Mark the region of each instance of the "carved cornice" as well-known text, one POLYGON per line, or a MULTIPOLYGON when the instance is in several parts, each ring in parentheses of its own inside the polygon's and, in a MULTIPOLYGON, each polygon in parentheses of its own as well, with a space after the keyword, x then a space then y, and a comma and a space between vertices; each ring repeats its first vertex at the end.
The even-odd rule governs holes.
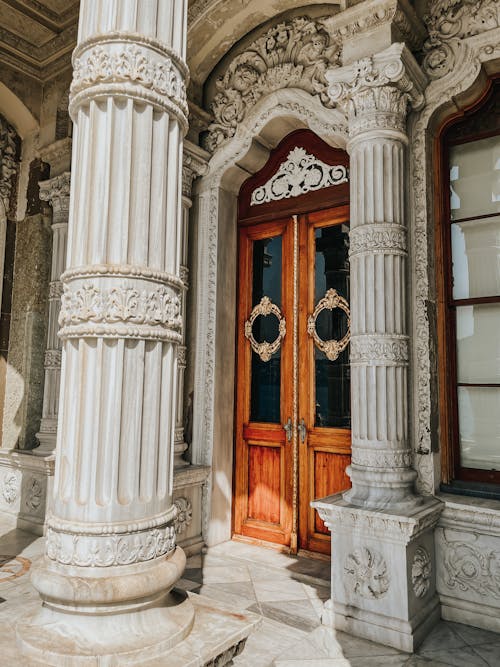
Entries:
POLYGON ((303 147, 297 147, 292 150, 287 157, 286 161, 281 164, 277 172, 266 183, 255 190, 250 197, 252 206, 297 196, 331 186, 348 182, 348 171, 346 167, 341 165, 329 165, 319 159, 315 156, 307 153, 303 147))
POLYGON ((408 105, 418 109, 423 105, 426 79, 407 47, 402 43, 395 43, 385 50, 372 56, 364 58, 342 68, 329 69, 325 75, 329 83, 327 93, 332 103, 341 107, 349 118, 349 132, 352 137, 364 131, 374 129, 386 129, 404 132, 408 105))
POLYGON ((427 25, 429 36, 424 45, 425 56, 422 65, 424 70, 431 79, 439 79, 452 71, 456 63, 458 52, 463 49, 462 40, 500 27, 500 0, 437 0, 429 3, 429 13, 424 17, 424 21, 427 25))
POLYGON ((321 21, 302 16, 277 24, 256 40, 242 53, 236 56, 228 66, 224 75, 216 81, 217 92, 210 106, 215 121, 209 126, 209 133, 205 141, 205 146, 209 151, 213 151, 224 142, 235 134, 237 127, 244 119, 249 109, 255 105, 261 97, 274 91, 285 88, 298 88, 320 98, 324 105, 330 105, 326 92, 327 82, 324 75, 327 68, 338 64, 340 59, 340 46, 331 37, 321 21))
POLYGON ((17 170, 17 153, 16 140, 17 134, 14 128, 0 115, 0 197, 3 201, 6 211, 9 207, 9 201, 12 189, 13 178, 17 170))
POLYGON ((149 104, 176 117, 186 132, 188 111, 186 92, 187 67, 175 52, 169 47, 161 42, 138 35, 117 32, 98 36, 90 39, 78 45, 73 54, 74 73, 70 91, 70 114, 73 119, 78 107, 88 103, 90 99, 110 96, 131 98, 149 104))
POLYGON ((46 181, 42 181, 39 183, 40 193, 40 199, 49 203, 55 212, 69 211, 70 185, 71 176, 69 171, 46 181))

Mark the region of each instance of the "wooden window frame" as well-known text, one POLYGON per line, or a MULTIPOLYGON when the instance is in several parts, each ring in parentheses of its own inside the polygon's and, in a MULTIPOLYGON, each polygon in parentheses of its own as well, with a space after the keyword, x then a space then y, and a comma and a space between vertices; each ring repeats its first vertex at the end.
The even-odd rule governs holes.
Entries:
MULTIPOLYGON (((469 121, 472 115, 480 114, 492 96, 500 94, 500 78, 489 80, 487 87, 476 101, 467 108, 455 114, 445 122, 437 134, 434 147, 435 179, 436 261, 437 292, 438 367, 442 482, 446 484, 451 484, 456 481, 466 485, 470 482, 473 489, 475 483, 500 486, 500 471, 461 467, 460 451, 457 380, 456 329, 456 306, 500 303, 500 295, 462 299, 453 299, 453 279, 451 237, 451 228, 453 223, 491 218, 500 218, 500 213, 468 217, 451 220, 450 201, 450 185, 449 152, 450 147, 500 135, 500 128, 467 134, 453 139, 453 130, 459 124, 469 121)), ((482 383, 478 386, 498 386, 497 384, 487 385, 482 383)))

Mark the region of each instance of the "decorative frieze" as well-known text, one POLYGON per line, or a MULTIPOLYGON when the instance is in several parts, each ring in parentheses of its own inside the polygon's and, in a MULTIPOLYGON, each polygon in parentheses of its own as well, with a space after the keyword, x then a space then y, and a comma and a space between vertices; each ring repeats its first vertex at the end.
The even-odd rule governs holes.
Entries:
POLYGON ((105 288, 90 282, 64 285, 59 322, 61 329, 59 333, 61 338, 79 337, 83 335, 92 337, 113 336, 136 338, 149 338, 160 340, 180 341, 180 332, 182 325, 180 294, 170 286, 134 286, 124 283, 105 288))
POLYGON ((250 202, 252 206, 288 198, 296 197, 309 192, 344 183, 348 181, 348 172, 345 166, 339 165, 329 165, 309 153, 302 147, 297 147, 290 152, 286 161, 281 164, 276 174, 271 177, 265 184, 253 191, 250 202))
POLYGON ((93 97, 120 96, 132 98, 174 115, 186 130, 188 112, 185 82, 187 71, 186 66, 175 52, 165 44, 158 41, 124 33, 110 33, 105 40, 100 36, 88 40, 78 45, 73 54, 73 80, 71 85, 70 114, 74 116, 76 107, 93 97))
MULTIPOLYGON (((500 600, 500 551, 478 545, 475 541, 468 542, 462 539, 448 540, 443 530, 442 551, 445 583, 448 588, 455 590, 461 598, 461 593, 472 592, 482 596, 487 596, 500 600)), ((472 536, 473 541, 476 536, 472 536)))
POLYGON ((47 530, 47 558, 62 564, 84 567, 108 567, 120 565, 128 565, 148 561, 165 555, 175 549, 175 527, 171 524, 166 526, 140 532, 129 532, 120 534, 82 535, 56 531, 49 526, 47 530))
POLYGON ((211 104, 214 121, 209 127, 209 133, 205 143, 207 149, 212 152, 225 141, 234 135, 238 126, 244 119, 250 108, 254 106, 260 98, 276 90, 286 88, 299 88, 319 98, 326 106, 330 105, 326 92, 327 85, 325 74, 327 68, 338 64, 340 59, 340 46, 333 41, 321 21, 302 16, 277 24, 256 40, 242 53, 236 56, 226 69, 225 74, 216 81, 217 92, 211 104))
POLYGON ((390 449, 372 449, 363 447, 363 442, 361 439, 353 450, 352 457, 352 463, 363 466, 374 468, 386 468, 392 470, 396 468, 408 468, 412 463, 412 452, 407 449, 398 450, 390 449))
POLYGON ((409 359, 409 338, 405 335, 396 335, 392 334, 380 335, 374 335, 361 334, 351 337, 350 358, 351 364, 378 365, 408 365, 409 359))
POLYGON ((372 223, 372 224, 355 227, 350 230, 350 241, 349 254, 351 258, 356 255, 367 253, 371 254, 377 253, 407 255, 407 232, 405 227, 393 223, 389 224, 380 224, 372 223))
POLYGON ((431 584, 432 562, 429 552, 423 546, 418 546, 415 551, 411 567, 411 578, 413 590, 417 598, 423 598, 428 592, 431 584))
POLYGON ((384 597, 387 593, 389 589, 390 581, 387 564, 382 554, 376 550, 365 547, 356 550, 347 556, 344 566, 345 584, 346 589, 351 594, 359 595, 367 599, 373 599, 377 600, 384 597))

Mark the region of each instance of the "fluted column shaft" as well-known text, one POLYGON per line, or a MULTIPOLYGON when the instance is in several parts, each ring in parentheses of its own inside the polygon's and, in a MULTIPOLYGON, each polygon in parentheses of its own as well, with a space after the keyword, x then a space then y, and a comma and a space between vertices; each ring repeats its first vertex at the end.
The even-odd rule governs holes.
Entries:
POLYGON ((412 455, 408 435, 408 386, 409 340, 407 328, 407 235, 404 194, 405 190, 406 116, 409 104, 420 104, 423 78, 411 54, 400 44, 394 44, 386 51, 330 74, 330 97, 345 109, 349 123, 351 202, 350 262, 351 268, 351 346, 352 464, 348 470, 353 487, 344 497, 352 504, 374 508, 403 508, 419 502, 412 490, 416 474, 412 467, 412 455))
POLYGON ((58 322, 62 289, 61 276, 66 266, 67 240, 70 193, 70 173, 66 172, 40 184, 40 198, 51 204, 53 213, 52 222, 53 238, 51 272, 49 291, 49 310, 47 344, 44 362, 45 377, 44 382, 44 392, 41 425, 37 438, 40 443, 40 447, 33 451, 38 455, 49 455, 54 449, 56 444, 61 365, 62 343, 58 336, 58 322))
POLYGON ((67 268, 62 277, 63 287, 59 325, 63 346, 56 464, 52 508, 48 521, 45 567, 33 577, 47 608, 80 616, 78 630, 96 654, 117 653, 172 641, 173 632, 177 641, 189 631, 189 610, 172 625, 165 597, 182 572, 186 556, 175 545, 175 508, 172 501, 174 438, 177 397, 177 345, 182 342, 183 284, 180 274, 183 249, 181 187, 183 137, 187 129, 185 44, 187 27, 187 0, 81 0, 78 44, 73 55, 74 74, 70 94, 70 112, 74 125, 67 268), (150 621, 135 618, 141 610, 149 614, 150 621), (151 626, 139 637, 133 627, 151 626), (152 621, 151 608, 163 609, 152 621), (114 628, 122 628, 120 641, 114 628))

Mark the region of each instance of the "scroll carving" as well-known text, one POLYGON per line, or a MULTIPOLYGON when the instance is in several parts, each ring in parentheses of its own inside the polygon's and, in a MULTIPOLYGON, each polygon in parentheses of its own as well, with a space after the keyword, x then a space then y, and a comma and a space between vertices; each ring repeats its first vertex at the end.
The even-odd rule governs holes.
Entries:
POLYGON ((333 289, 329 289, 324 296, 318 303, 312 315, 308 316, 307 332, 312 337, 317 348, 324 352, 327 358, 331 361, 335 361, 346 348, 349 343, 350 337, 350 310, 348 302, 333 289), (324 310, 333 310, 337 308, 341 309, 347 315, 347 330, 345 335, 339 340, 334 339, 325 341, 318 336, 316 325, 316 321, 320 313, 324 310))
POLYGON ((278 350, 286 333, 286 322, 282 315, 278 306, 272 303, 268 296, 264 296, 259 303, 253 309, 248 320, 245 323, 245 336, 250 342, 253 351, 265 362, 269 361, 274 353, 278 350), (255 340, 253 333, 253 325, 258 316, 268 316, 273 314, 278 320, 278 336, 274 341, 270 342, 266 341, 259 343, 255 340))
POLYGON ((242 122, 248 111, 263 96, 276 90, 286 88, 299 88, 315 96, 319 96, 324 105, 331 106, 326 95, 327 82, 324 75, 327 68, 338 65, 340 58, 340 45, 334 42, 321 22, 302 16, 277 24, 250 45, 248 49, 234 58, 224 75, 215 83, 218 91, 211 105, 214 121, 209 127, 209 132, 206 142, 206 148, 212 151, 235 134, 238 124, 242 122))
POLYGON ((330 166, 309 153, 302 147, 296 147, 289 154, 286 161, 280 165, 278 172, 265 184, 256 189, 251 195, 251 205, 256 205, 298 196, 313 191, 347 182, 348 174, 346 167, 340 165, 330 166))

